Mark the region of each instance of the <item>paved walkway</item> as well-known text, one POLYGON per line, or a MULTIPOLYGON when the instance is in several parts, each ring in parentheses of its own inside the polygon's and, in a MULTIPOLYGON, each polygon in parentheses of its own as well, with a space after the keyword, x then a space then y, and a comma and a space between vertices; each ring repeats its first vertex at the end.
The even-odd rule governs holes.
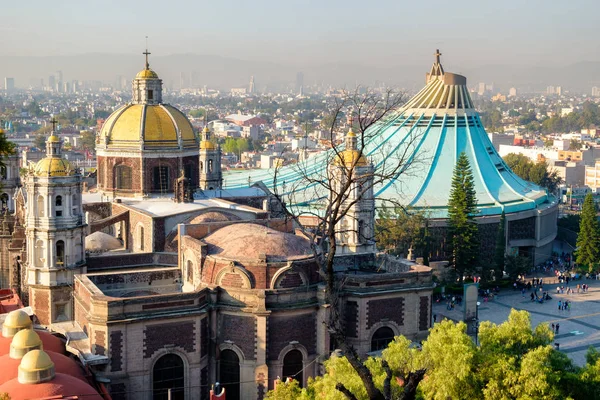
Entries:
MULTIPOLYGON (((523 298, 520 291, 504 290, 492 300, 486 303, 480 298, 479 317, 480 321, 488 320, 498 324, 504 322, 507 318, 511 309, 526 310, 531 314, 531 320, 534 327, 541 323, 560 324, 559 334, 555 336, 555 342, 560 343, 560 350, 567 354, 576 364, 581 365, 585 364, 585 355, 590 345, 600 349, 600 281, 583 279, 570 284, 570 288, 575 288, 577 283, 587 283, 590 287, 587 293, 562 294, 556 294, 556 284, 544 284, 544 290, 548 291, 552 299, 542 304, 530 301, 530 292, 526 292, 523 298), (571 311, 558 311, 558 300, 569 300, 571 307, 571 311)), ((455 320, 463 320, 463 307, 457 306, 453 311, 447 311, 445 303, 436 303, 433 308, 433 312, 437 317, 438 322, 443 316, 455 320)))

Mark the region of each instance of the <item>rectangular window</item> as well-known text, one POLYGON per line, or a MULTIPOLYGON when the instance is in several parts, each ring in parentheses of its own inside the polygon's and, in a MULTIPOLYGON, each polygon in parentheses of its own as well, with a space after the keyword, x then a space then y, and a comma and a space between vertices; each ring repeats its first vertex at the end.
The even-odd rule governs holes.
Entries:
POLYGON ((148 90, 148 100, 153 100, 153 90, 148 90))

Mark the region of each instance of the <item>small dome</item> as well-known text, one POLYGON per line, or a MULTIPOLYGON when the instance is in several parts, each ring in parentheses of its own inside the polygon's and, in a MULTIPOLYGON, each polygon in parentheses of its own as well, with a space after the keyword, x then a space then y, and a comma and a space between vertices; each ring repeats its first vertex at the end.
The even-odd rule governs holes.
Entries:
POLYGON ((121 242, 116 238, 110 235, 100 231, 98 231, 88 235, 85 239, 85 250, 92 252, 104 252, 121 248, 123 246, 121 242))
POLYGON ((107 148, 124 148, 149 149, 174 148, 197 149, 198 142, 191 123, 183 113, 174 107, 164 104, 128 104, 117 109, 107 118, 99 134, 99 143, 106 143, 107 148))
MULTIPOLYGON (((84 382, 87 382, 83 369, 75 360, 64 355, 49 351, 45 352, 54 364, 55 373, 62 373, 79 379, 84 382)), ((22 358, 16 359, 12 358, 7 355, 0 357, 0 364, 3 368, 0 368, 0 385, 13 379, 18 378, 18 368, 22 358)))
POLYGON ((16 310, 9 313, 6 318, 2 326, 2 336, 6 338, 11 338, 19 331, 23 329, 31 328, 32 324, 31 320, 27 313, 21 310, 16 310))
POLYGON ((56 135, 54 133, 49 137, 48 137, 47 141, 50 142, 56 143, 60 142, 60 138, 56 135))
POLYGON ((67 375, 63 373, 56 373, 54 377, 49 381, 36 384, 26 384, 20 383, 18 379, 13 379, 0 385, 0 393, 7 393, 13 399, 19 399, 64 398, 79 398, 87 400, 104 400, 93 387, 79 379, 67 375))
POLYGON ((42 159, 35 165, 34 172, 36 176, 56 177, 73 175, 74 171, 71 166, 70 163, 62 158, 56 157, 47 157, 42 159))
MULTIPOLYGON (((216 150, 216 146, 212 141, 203 139, 200 144, 200 149, 207 150, 216 150)), ((210 131, 208 127, 209 126, 205 126, 202 132, 203 132, 203 138, 205 138, 209 137, 210 131)))
POLYGON ((20 364, 19 369, 24 372, 29 372, 46 371, 54 368, 54 364, 50 358, 47 353, 42 350, 32 350, 25 355, 21 360, 20 364))
MULTIPOLYGON (((45 351, 49 351, 62 354, 66 352, 65 344, 60 338, 55 336, 48 332, 41 330, 36 330, 35 332, 39 337, 42 342, 42 347, 45 351)), ((3 356, 9 354, 11 348, 13 335, 9 337, 0 337, 0 356, 3 356)), ((32 328, 30 326, 22 329, 32 328)))
POLYGON ((337 165, 343 164, 349 167, 353 165, 358 166, 364 166, 368 165, 367 158, 357 150, 343 150, 339 155, 339 159, 335 161, 337 165))
POLYGON ((243 259, 252 260, 259 260, 262 256, 266 256, 271 260, 284 260, 302 256, 308 256, 313 255, 309 240, 294 234, 281 232, 261 225, 249 223, 240 223, 226 226, 220 229, 204 238, 204 241, 209 245, 208 254, 231 259, 240 259, 241 254, 243 259))
POLYGON ((42 349, 43 347, 42 342, 38 334, 32 329, 23 329, 14 335, 10 348, 10 357, 16 359, 20 359, 26 354, 30 351, 35 350, 42 349))
POLYGON ((137 73, 135 79, 157 79, 159 78, 156 72, 151 69, 147 68, 137 73))

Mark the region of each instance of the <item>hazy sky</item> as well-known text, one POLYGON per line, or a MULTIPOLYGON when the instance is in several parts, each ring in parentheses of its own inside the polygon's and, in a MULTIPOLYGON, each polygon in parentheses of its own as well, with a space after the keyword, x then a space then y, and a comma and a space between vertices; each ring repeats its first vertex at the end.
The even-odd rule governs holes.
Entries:
POLYGON ((560 65, 586 60, 600 61, 600 0, 509 0, 497 1, 480 0, 372 1, 304 0, 243 0, 190 1, 176 0, 96 0, 14 1, 4 0, 1 9, 0 48, 3 55, 60 55, 96 52, 105 53, 140 53, 144 46, 144 36, 149 35, 150 51, 158 56, 179 53, 215 54, 246 59, 269 59, 278 63, 295 64, 315 64, 341 61, 354 58, 354 62, 370 65, 422 64, 431 60, 433 51, 439 47, 452 65, 480 66, 490 63, 516 63, 526 65, 540 65, 545 62, 560 65))

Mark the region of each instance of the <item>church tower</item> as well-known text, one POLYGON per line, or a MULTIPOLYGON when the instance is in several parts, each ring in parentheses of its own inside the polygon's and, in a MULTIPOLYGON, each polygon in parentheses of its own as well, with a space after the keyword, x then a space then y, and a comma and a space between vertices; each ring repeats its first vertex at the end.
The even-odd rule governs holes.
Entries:
POLYGON ((199 169, 200 173, 199 188, 203 190, 212 190, 221 189, 222 185, 221 156, 220 146, 211 142, 211 135, 207 123, 202 132, 202 136, 200 145, 199 160, 199 169))
POLYGON ((54 129, 57 121, 53 120, 53 131, 46 143, 46 156, 30 169, 25 181, 28 202, 26 213, 27 261, 27 284, 29 288, 29 304, 42 325, 74 319, 72 293, 73 275, 84 272, 85 255, 84 250, 85 226, 82 210, 82 175, 61 157, 62 143, 54 129))
POLYGON ((343 208, 348 208, 348 212, 339 222, 336 227, 337 255, 375 253, 376 249, 374 238, 375 214, 375 204, 373 186, 373 177, 374 167, 357 148, 357 138, 351 127, 345 138, 345 150, 338 154, 329 167, 332 185, 335 192, 340 193, 348 178, 353 182, 347 192, 348 196, 344 201, 343 208))

